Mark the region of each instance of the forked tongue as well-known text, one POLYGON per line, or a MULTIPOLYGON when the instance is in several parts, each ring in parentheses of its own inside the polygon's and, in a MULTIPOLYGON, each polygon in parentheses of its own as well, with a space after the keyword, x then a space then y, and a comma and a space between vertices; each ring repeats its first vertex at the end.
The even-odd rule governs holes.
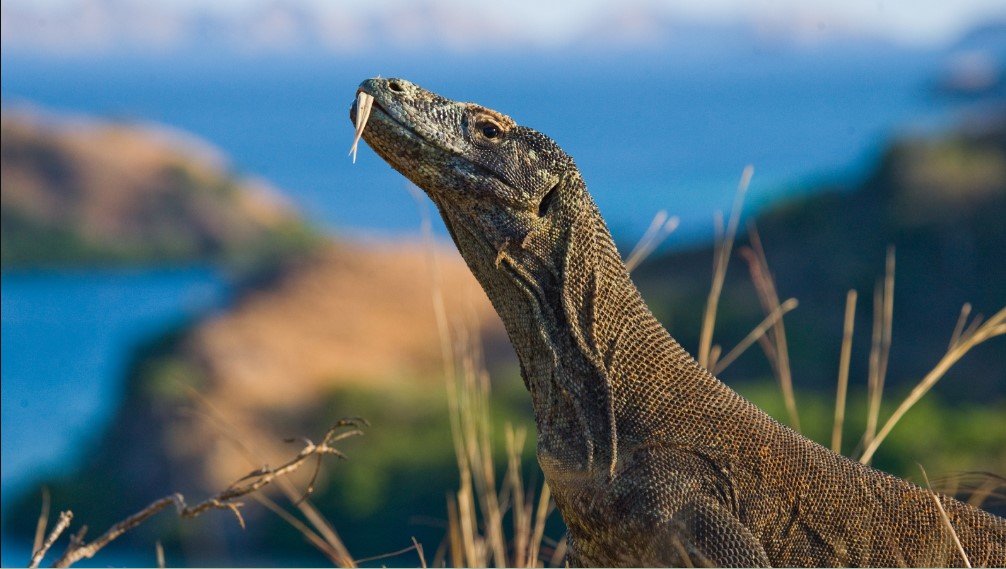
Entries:
POLYGON ((355 125, 355 135, 349 153, 352 157, 352 162, 355 164, 359 142, 361 138, 372 108, 373 100, 372 96, 361 91, 357 95, 357 111, 355 125))

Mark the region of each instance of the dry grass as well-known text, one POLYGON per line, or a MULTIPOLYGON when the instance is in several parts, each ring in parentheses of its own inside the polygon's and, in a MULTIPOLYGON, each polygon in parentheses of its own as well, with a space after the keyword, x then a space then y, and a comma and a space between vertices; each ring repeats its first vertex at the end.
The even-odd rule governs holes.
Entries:
POLYGON ((665 210, 660 210, 654 217, 650 225, 625 260, 626 269, 630 273, 642 263, 678 226, 680 221, 677 216, 669 216, 665 210))
POLYGON ((725 231, 719 231, 714 251, 713 276, 702 322, 699 347, 697 355, 698 362, 705 367, 710 368, 710 358, 712 350, 712 342, 716 316, 728 265, 736 235, 745 195, 754 172, 753 166, 749 165, 743 171, 737 190, 729 221, 725 231))
MULTIPOLYGON (((781 316, 773 324, 759 341, 770 363, 781 390, 791 426, 799 432, 801 430, 797 405, 792 380, 785 329, 781 316)), ((748 264, 750 274, 763 310, 768 314, 778 311, 781 306, 774 279, 769 268, 767 259, 755 226, 751 223, 749 230, 750 247, 741 250, 742 256, 748 264)))
POLYGON ((929 480, 924 468, 920 465, 920 469, 926 486, 929 491, 929 495, 933 501, 938 511, 942 525, 953 543, 965 566, 970 569, 972 565, 949 518, 938 495, 932 491, 929 480))
POLYGON ((842 434, 844 423, 850 364, 852 343, 855 319, 855 309, 857 301, 857 291, 851 289, 847 294, 843 330, 837 386, 835 409, 831 441, 831 449, 835 452, 841 454, 842 442, 842 434))
MULTIPOLYGON (((479 328, 470 310, 466 319, 459 319, 452 328, 449 324, 443 296, 443 286, 436 251, 432 244, 428 211, 420 204, 424 238, 427 242, 437 324, 442 348, 452 435, 459 474, 459 489, 447 497, 448 531, 446 544, 433 559, 433 566, 440 566, 447 562, 456 567, 541 567, 543 562, 542 556, 551 550, 550 564, 557 561, 558 546, 549 548, 544 535, 545 526, 554 508, 547 484, 542 484, 540 491, 527 488, 522 477, 522 454, 527 431, 507 425, 505 434, 507 465, 503 479, 496 481, 497 466, 494 457, 489 375, 484 364, 478 339, 471 331, 479 328), (510 528, 506 527, 507 513, 510 518, 510 528)), ((664 219, 658 226, 668 227, 664 219)))
POLYGON ((796 299, 790 298, 775 308, 743 339, 729 352, 721 358, 714 359, 715 365, 711 371, 714 375, 718 375, 722 372, 756 341, 760 341, 768 331, 780 321, 785 314, 798 307, 798 303, 796 299))
MULTIPOLYGON (((541 567, 545 524, 553 508, 548 486, 543 483, 536 499, 534 488, 527 488, 522 477, 521 456, 527 431, 506 426, 506 443, 507 467, 502 479, 497 482, 490 404, 490 391, 488 375, 478 363, 478 351, 465 334, 459 334, 457 352, 462 355, 458 372, 448 387, 448 393, 452 430, 460 478, 459 488, 448 500, 449 525, 447 550, 444 555, 454 566, 473 567, 541 567), (505 519, 509 513, 509 528, 505 519)), ((436 558, 433 565, 438 565, 444 558, 436 558)))
POLYGON ((960 334, 937 363, 916 385, 895 410, 876 434, 865 447, 859 459, 862 463, 868 463, 882 443, 890 433, 898 422, 946 373, 954 365, 972 349, 994 337, 1006 334, 1006 308, 1003 308, 982 324, 980 316, 976 317, 960 334))
MULTIPOLYGON (((875 286, 873 332, 871 347, 867 388, 868 398, 867 420, 863 441, 864 446, 869 447, 876 436, 876 431, 890 351, 893 321, 893 299, 895 264, 895 256, 893 247, 888 247, 885 268, 885 278, 875 286)), ((863 462, 868 463, 869 457, 863 462)))
MULTIPOLYGON (((753 171, 749 165, 745 170, 738 188, 730 220, 725 231, 719 230, 714 250, 714 272, 703 320, 697 359, 717 376, 756 340, 760 342, 777 378, 791 425, 799 431, 799 419, 789 362, 783 315, 796 307, 796 298, 781 303, 759 236, 753 225, 749 227, 750 247, 739 251, 748 263, 751 277, 766 316, 734 349, 717 361, 721 349, 712 342, 718 304, 745 194, 753 171)), ((1006 334, 1006 307, 983 323, 980 315, 968 323, 972 305, 964 304, 959 318, 953 330, 948 350, 936 364, 916 385, 879 429, 880 413, 892 339, 895 274, 895 250, 889 246, 886 257, 884 278, 875 286, 873 328, 867 385, 867 421, 858 460, 867 464, 899 421, 945 374, 949 369, 973 348, 996 336, 1006 334)), ((857 292, 851 289, 847 294, 839 365, 834 419, 832 427, 831 448, 840 453, 848 386, 857 292)), ((995 490, 1003 481, 991 477, 989 487, 995 490)), ((993 490, 974 490, 986 496, 993 490)))

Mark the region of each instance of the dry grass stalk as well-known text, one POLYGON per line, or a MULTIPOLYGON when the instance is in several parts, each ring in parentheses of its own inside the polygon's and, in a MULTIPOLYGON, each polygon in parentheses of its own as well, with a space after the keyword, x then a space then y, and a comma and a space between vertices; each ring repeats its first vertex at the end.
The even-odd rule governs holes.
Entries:
POLYGON ((875 437, 879 413, 879 400, 875 395, 878 391, 877 386, 879 374, 879 362, 882 352, 881 342, 883 323, 883 313, 880 307, 883 301, 883 294, 879 281, 874 285, 873 304, 873 311, 871 343, 868 366, 867 389, 867 413, 863 439, 863 444, 868 444, 875 437))
POLYGON ((714 344, 710 350, 707 364, 709 369, 711 370, 716 368, 718 364, 720 357, 722 353, 722 347, 718 344, 714 344))
MULTIPOLYGON (((334 555, 331 551, 330 546, 313 530, 285 509, 280 506, 263 493, 258 493, 251 495, 255 500, 278 516, 287 523, 304 535, 306 540, 332 560, 334 555)), ((349 566, 344 564, 341 566, 349 566)))
POLYGON ((759 340, 768 330, 772 326, 787 313, 798 307, 798 301, 794 298, 790 298, 783 303, 766 316, 749 334, 721 359, 715 362, 713 371, 714 375, 718 375, 724 370, 755 342, 759 340))
MULTIPOLYGON (((967 327, 957 341, 943 356, 932 370, 925 375, 896 409, 884 424, 877 434, 864 449, 863 453, 859 460, 864 464, 870 461, 878 448, 901 418, 942 378, 949 369, 974 347, 992 338, 1006 333, 1006 307, 980 325, 967 327)), ((981 321, 979 316, 974 322, 981 321)))
POLYGON ((715 246, 713 276, 702 322, 697 360, 703 366, 709 369, 710 354, 712 343, 716 315, 727 268, 732 250, 743 205, 744 197, 749 186, 754 170, 753 166, 749 165, 744 168, 735 196, 730 218, 725 231, 720 238, 717 238, 715 246))
POLYGON ((166 565, 166 561, 165 556, 164 549, 160 540, 155 542, 155 556, 158 569, 165 569, 166 565))
POLYGON ((894 247, 889 247, 887 251, 883 284, 878 283, 874 292, 874 318, 868 380, 868 401, 866 426, 863 439, 864 446, 869 446, 875 437, 890 351, 893 320, 893 298, 895 263, 894 247))
POLYGON ((924 468, 919 465, 930 496, 936 506, 942 523, 950 538, 962 559, 965 567, 970 569, 972 565, 946 512, 938 495, 932 489, 928 477, 924 468))
MULTIPOLYGON (((777 318, 772 326, 759 341, 769 360, 780 387, 791 426, 799 432, 801 430, 797 405, 793 388, 788 352, 788 347, 783 319, 777 318)), ((752 247, 741 250, 742 256, 748 264, 750 274, 761 304, 767 315, 780 309, 779 296, 756 228, 752 223, 749 227, 749 237, 752 247)))
POLYGON ((504 478, 497 483, 493 450, 488 376, 481 364, 480 352, 469 335, 460 328, 455 334, 459 341, 454 351, 461 358, 456 367, 458 374, 450 388, 448 401, 451 415, 452 432, 461 480, 459 489, 447 503, 450 510, 448 540, 452 559, 459 559, 461 566, 532 567, 538 565, 545 525, 551 506, 546 486, 536 501, 533 492, 528 493, 521 477, 521 453, 526 435, 524 431, 509 428, 506 434, 508 465, 504 478), (512 539, 508 546, 503 516, 509 511, 512 519, 512 539))
POLYGON ((492 426, 489 399, 489 378, 482 364, 481 351, 462 326, 456 331, 457 343, 454 350, 460 360, 455 367, 458 372, 448 390, 452 430, 461 483, 454 500, 457 510, 450 518, 458 523, 458 528, 448 534, 462 540, 449 545, 464 553, 463 566, 533 566, 538 559, 530 554, 541 547, 532 539, 538 528, 532 526, 531 496, 526 496, 520 473, 520 453, 525 437, 523 432, 508 431, 508 469, 498 493, 492 442, 492 426), (512 559, 507 557, 507 544, 504 527, 504 514, 511 502, 513 523, 512 559))
POLYGON ((660 210, 654 217, 649 227, 625 260, 626 269, 630 273, 644 261, 678 226, 680 221, 677 216, 669 217, 665 210, 660 210))
MULTIPOLYGON (((559 567, 565 558, 568 551, 568 536, 564 535, 554 546, 552 555, 550 556, 548 566, 551 567, 559 567)), ((569 566, 568 561, 566 565, 567 569, 569 566)))
MULTIPOLYGON (((325 433, 321 443, 316 444, 304 438, 305 446, 297 456, 275 469, 264 467, 250 473, 235 482, 228 488, 194 506, 187 506, 183 496, 177 493, 155 501, 131 516, 115 524, 103 534, 89 543, 83 542, 84 528, 72 539, 66 551, 52 566, 57 567, 68 567, 81 560, 90 558, 118 537, 140 525, 169 506, 174 504, 181 518, 193 518, 211 509, 230 510, 244 528, 244 521, 238 508, 243 504, 237 499, 256 492, 278 479, 295 471, 311 458, 332 455, 343 458, 342 453, 330 445, 343 439, 361 434, 360 426, 365 423, 358 419, 348 419, 340 421, 325 433), (350 430, 343 429, 352 426, 350 430)), ((62 512, 58 522, 41 548, 33 553, 30 567, 37 567, 53 544, 69 525, 72 518, 72 512, 62 512)))
MULTIPOLYGON (((552 506, 548 487, 544 483, 535 508, 534 493, 526 493, 520 473, 520 456, 525 436, 524 431, 507 431, 508 468, 498 493, 493 454, 489 375, 485 368, 480 347, 470 331, 479 328, 469 313, 467 322, 458 322, 452 335, 445 307, 441 277, 431 233, 429 213, 419 191, 410 185, 410 192, 416 200, 422 219, 422 230, 428 251, 435 313, 444 364, 452 439, 460 478, 459 489, 447 498, 448 520, 447 553, 453 566, 484 567, 493 564, 499 567, 538 567, 545 525, 552 506), (512 507, 513 526, 512 557, 508 558, 504 514, 512 507)), ((662 227, 669 227, 667 221, 661 221, 662 227)))
POLYGON ((514 530, 514 553, 513 566, 523 567, 527 565, 523 555, 528 552, 528 542, 531 537, 532 504, 526 502, 520 469, 521 461, 520 453, 524 446, 526 431, 522 429, 515 430, 511 424, 506 425, 505 439, 508 462, 508 469, 506 475, 507 485, 501 493, 501 502, 512 504, 511 510, 513 518, 514 530), (510 490, 510 497, 505 493, 506 489, 510 490))
POLYGON ((858 296, 856 290, 849 290, 847 294, 843 330, 837 385, 835 409, 831 442, 831 449, 835 452, 841 454, 842 441, 846 404, 847 392, 855 318, 855 310, 858 296))
POLYGON ((967 324, 967 320, 970 315, 972 308, 971 303, 965 303, 962 307, 958 320, 952 333, 950 341, 948 345, 948 350, 952 348, 959 340, 964 330, 964 326, 967 324))
POLYGON ((1006 488, 1006 478, 996 475, 986 474, 979 485, 971 491, 967 503, 979 509, 990 497, 994 496, 1000 500, 1006 499, 1006 494, 996 491, 1000 488, 1006 488))
POLYGON ((42 504, 39 517, 37 521, 36 529, 34 537, 32 551, 36 552, 40 550, 44 542, 50 509, 51 498, 49 489, 43 485, 41 490, 42 498, 42 504))

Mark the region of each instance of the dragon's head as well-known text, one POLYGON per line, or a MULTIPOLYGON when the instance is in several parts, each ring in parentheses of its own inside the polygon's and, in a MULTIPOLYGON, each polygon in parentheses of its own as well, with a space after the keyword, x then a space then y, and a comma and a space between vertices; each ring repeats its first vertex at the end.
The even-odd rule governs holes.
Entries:
POLYGON ((436 204, 463 254, 471 263, 472 248, 486 249, 478 254, 491 256, 497 265, 504 251, 516 256, 527 250, 536 252, 540 260, 556 269, 561 259, 549 258, 565 249, 558 246, 578 213, 591 204, 573 160, 550 138, 534 130, 517 124, 510 117, 476 104, 452 101, 404 80, 375 78, 364 81, 358 89, 358 98, 349 115, 358 125, 365 119, 361 136, 383 159, 425 191, 436 204), (356 116, 368 114, 362 100, 370 107, 369 117, 356 116))

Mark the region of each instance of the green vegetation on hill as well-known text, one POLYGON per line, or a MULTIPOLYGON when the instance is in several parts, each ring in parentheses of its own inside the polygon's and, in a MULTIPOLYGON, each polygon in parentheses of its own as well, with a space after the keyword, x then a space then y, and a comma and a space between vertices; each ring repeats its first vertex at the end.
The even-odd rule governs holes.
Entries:
POLYGON ((106 123, 87 123, 4 109, 2 121, 0 225, 0 260, 5 268, 38 266, 211 261, 246 270, 271 265, 284 256, 309 248, 317 237, 266 184, 234 178, 226 169, 217 152, 205 144, 166 130, 106 123))
MULTIPOLYGON (((887 385, 892 396, 902 396, 944 353, 962 305, 970 301, 975 313, 991 314, 1006 305, 1006 137, 1006 115, 984 117, 985 123, 944 135, 904 139, 889 147, 870 176, 855 187, 834 187, 770 207, 754 220, 782 299, 796 297, 801 305, 785 318, 794 378, 797 388, 833 393, 837 373, 846 290, 856 289, 859 294, 851 377, 852 386, 865 384, 871 328, 873 290, 877 279, 883 276, 887 246, 896 247, 893 340, 887 385)), ((657 316, 687 348, 698 346, 699 323, 709 288, 712 251, 709 247, 649 259, 633 275, 657 316)), ((937 387, 939 395, 950 400, 1006 404, 1006 384, 1003 366, 1006 350, 1000 338, 971 352, 937 387)), ((716 329, 716 341, 731 349, 763 316, 745 261, 739 253, 731 259, 716 329)), ((728 383, 759 378, 771 374, 765 358, 755 347, 723 374, 728 383)), ((736 251, 748 246, 747 236, 741 232, 736 251)))

